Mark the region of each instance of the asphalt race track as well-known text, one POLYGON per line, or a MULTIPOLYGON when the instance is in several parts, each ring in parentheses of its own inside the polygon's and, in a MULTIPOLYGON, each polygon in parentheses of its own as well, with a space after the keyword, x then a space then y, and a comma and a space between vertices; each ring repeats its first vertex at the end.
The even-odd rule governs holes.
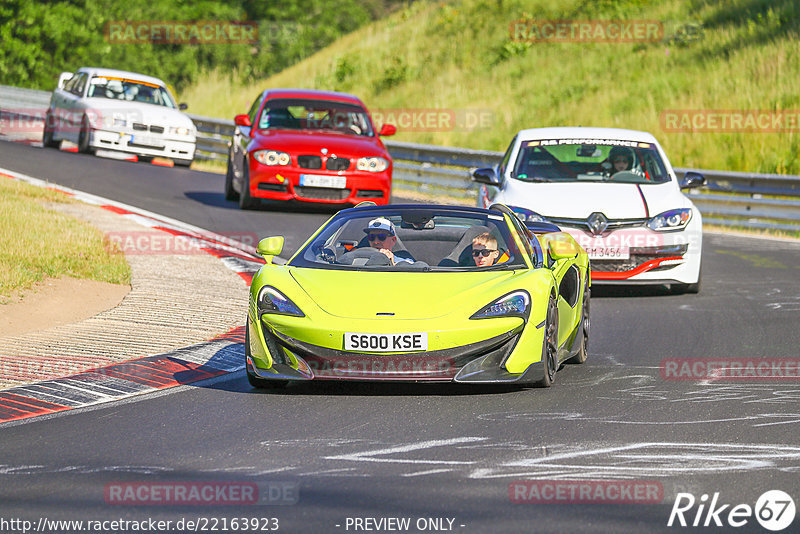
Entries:
MULTIPOLYGON (((180 520, 247 518, 278 518, 280 533, 358 532, 356 518, 410 518, 411 532, 766 532, 753 516, 739 529, 727 525, 729 510, 740 503, 752 507, 767 490, 784 490, 800 504, 800 384, 795 366, 794 379, 730 380, 669 380, 663 374, 665 360, 681 358, 791 358, 797 366, 800 337, 800 243, 707 234, 704 243, 703 286, 700 295, 672 295, 660 290, 593 289, 590 355, 586 364, 564 366, 551 389, 322 382, 263 392, 250 388, 243 372, 95 408, 0 427, 0 518, 96 520, 129 519, 180 520), (109 503, 109 488, 126 483, 174 483, 178 482, 255 483, 275 499, 255 505, 136 506, 109 503), (625 481, 659 487, 659 502, 599 502, 511 503, 515 480, 625 481), (690 493, 699 502, 684 515, 690 526, 666 526, 677 493, 690 493), (706 510, 716 492, 724 528, 702 527, 707 513, 700 514, 698 527, 692 527, 703 494, 706 510)), ((123 162, 0 142, 0 166, 136 206, 223 234, 286 235, 286 257, 332 212, 298 207, 243 212, 222 197, 223 176, 189 170, 123 162)), ((784 532, 797 532, 798 519, 784 532)))

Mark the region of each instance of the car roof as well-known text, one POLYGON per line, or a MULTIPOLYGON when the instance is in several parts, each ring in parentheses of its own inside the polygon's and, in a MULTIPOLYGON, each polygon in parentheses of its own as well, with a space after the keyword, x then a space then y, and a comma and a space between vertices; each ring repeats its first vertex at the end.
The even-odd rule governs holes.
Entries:
POLYGON ((135 79, 144 82, 162 86, 166 86, 165 82, 160 79, 155 77, 133 72, 113 69, 94 67, 83 67, 77 70, 80 72, 86 72, 93 75, 135 79))
POLYGON ((647 132, 626 129, 598 127, 546 127, 521 130, 517 135, 519 141, 523 141, 549 139, 605 139, 644 142, 658 144, 654 136, 647 132))
POLYGON ((291 99, 295 98, 300 99, 312 99, 333 101, 353 104, 365 107, 363 103, 359 98, 352 94, 334 91, 315 90, 309 89, 279 88, 272 88, 264 91, 265 99, 291 99))

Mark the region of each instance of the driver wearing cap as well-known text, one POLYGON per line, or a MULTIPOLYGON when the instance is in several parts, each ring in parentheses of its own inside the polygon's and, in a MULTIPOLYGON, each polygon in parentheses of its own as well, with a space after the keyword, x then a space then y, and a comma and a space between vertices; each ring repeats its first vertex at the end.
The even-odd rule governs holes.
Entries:
POLYGON ((392 265, 402 262, 415 263, 413 257, 406 251, 401 251, 393 252, 392 249, 397 242, 397 238, 394 224, 386 218, 380 217, 370 221, 367 227, 363 230, 367 235, 368 242, 371 247, 377 249, 383 254, 388 257, 392 265))

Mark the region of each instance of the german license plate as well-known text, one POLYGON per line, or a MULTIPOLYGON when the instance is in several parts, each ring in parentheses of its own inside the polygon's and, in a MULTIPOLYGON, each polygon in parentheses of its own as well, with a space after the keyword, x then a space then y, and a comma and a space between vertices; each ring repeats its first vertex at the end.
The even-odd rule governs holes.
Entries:
POLYGON ((586 249, 590 259, 624 260, 630 258, 630 251, 628 247, 592 247, 587 249, 586 249))
POLYGON ((164 144, 162 140, 152 137, 135 135, 130 138, 129 144, 133 144, 141 146, 148 146, 156 148, 163 148, 164 144))
POLYGON ((368 352, 414 352, 427 351, 427 332, 387 334, 353 333, 349 332, 345 334, 345 350, 349 351, 368 352))
POLYGON ((346 188, 346 176, 332 175, 320 175, 300 174, 300 186, 318 187, 322 187, 342 189, 346 188))

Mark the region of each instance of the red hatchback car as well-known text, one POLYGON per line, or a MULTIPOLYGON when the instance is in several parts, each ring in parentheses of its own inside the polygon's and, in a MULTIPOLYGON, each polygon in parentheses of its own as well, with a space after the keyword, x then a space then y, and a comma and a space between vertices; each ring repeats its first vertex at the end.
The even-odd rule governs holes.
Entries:
POLYGON ((260 94, 253 103, 249 112, 235 117, 235 129, 229 153, 225 186, 226 200, 238 200, 242 209, 254 208, 263 199, 339 204, 355 204, 367 200, 380 204, 388 204, 391 189, 392 161, 379 136, 393 135, 397 129, 386 123, 377 134, 370 116, 360 98, 345 93, 295 89, 269 89, 260 94))

